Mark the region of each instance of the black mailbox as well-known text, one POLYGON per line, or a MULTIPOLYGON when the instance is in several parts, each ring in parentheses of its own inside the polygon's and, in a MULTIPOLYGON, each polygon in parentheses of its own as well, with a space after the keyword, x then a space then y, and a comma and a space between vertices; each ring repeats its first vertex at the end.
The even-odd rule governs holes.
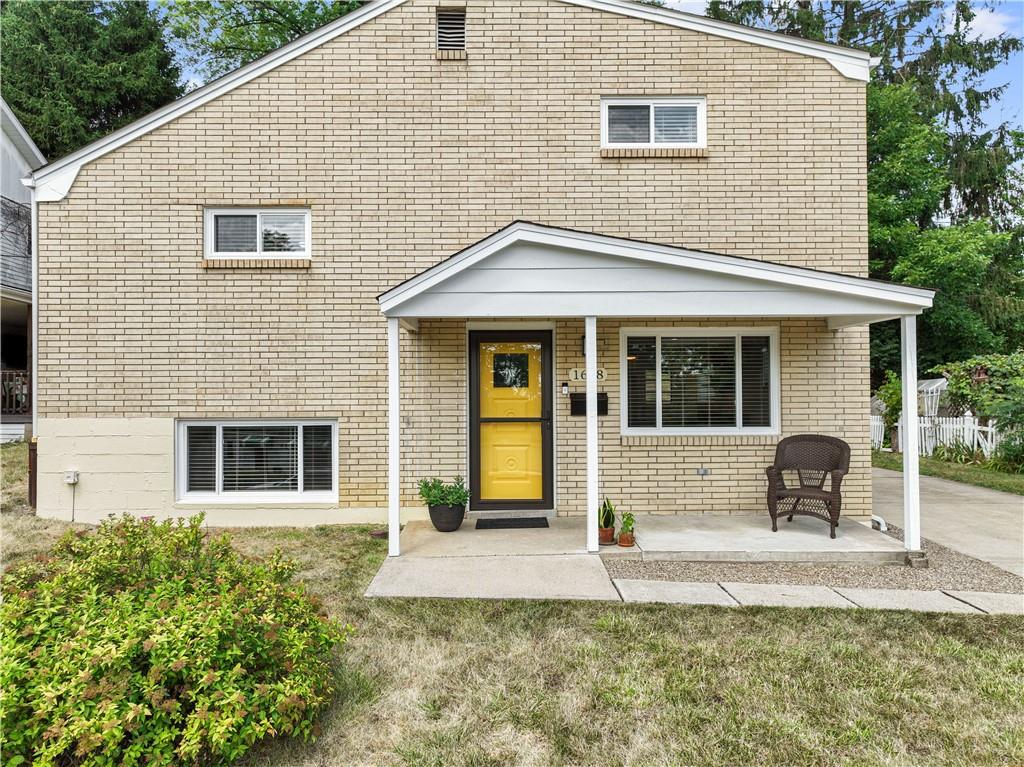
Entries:
MULTIPOLYGON (((570 416, 586 416, 586 393, 570 393, 570 416)), ((598 416, 603 416, 608 414, 608 394, 603 392, 598 392, 597 396, 598 400, 598 416)))

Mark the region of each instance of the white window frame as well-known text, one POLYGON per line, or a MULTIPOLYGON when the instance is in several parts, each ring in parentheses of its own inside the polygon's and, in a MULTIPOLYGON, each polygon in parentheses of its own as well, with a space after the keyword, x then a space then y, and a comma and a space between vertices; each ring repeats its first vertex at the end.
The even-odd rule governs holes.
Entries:
POLYGON ((740 435, 779 435, 781 431, 781 415, 779 331, 778 326, 738 327, 641 327, 620 328, 620 352, 619 367, 620 389, 620 428, 622 436, 717 436, 740 435), (735 337, 736 349, 736 422, 741 423, 742 405, 742 377, 741 340, 743 336, 768 336, 769 342, 770 378, 770 425, 766 427, 661 427, 662 414, 661 399, 661 338, 666 337, 735 337), (654 427, 629 427, 628 421, 627 338, 633 336, 654 337, 656 342, 656 421, 658 425, 654 427))
POLYGON ((287 259, 308 259, 312 257, 311 209, 282 206, 265 208, 205 208, 204 213, 204 256, 207 260, 224 259, 274 260, 287 259), (305 220, 305 241, 306 247, 304 251, 263 251, 263 216, 283 213, 303 213, 305 220), (219 215, 254 215, 257 219, 257 250, 242 252, 219 252, 215 250, 215 217, 219 215))
POLYGON ((601 148, 614 149, 657 148, 672 149, 676 148, 701 149, 707 147, 707 113, 705 96, 686 96, 684 97, 601 97, 601 148), (654 137, 655 125, 653 112, 654 106, 697 106, 697 141, 692 143, 678 142, 655 142, 654 137), (608 117, 608 106, 648 106, 650 111, 649 128, 649 141, 640 143, 613 143, 609 142, 608 117))
POLYGON ((176 502, 183 504, 229 504, 254 505, 308 503, 327 503, 336 504, 338 500, 338 421, 327 419, 299 420, 262 419, 252 420, 232 420, 190 419, 178 421, 176 425, 175 454, 176 480, 176 502), (297 426, 299 430, 298 457, 298 491, 272 492, 223 492, 223 449, 222 430, 224 426, 240 427, 297 426), (187 429, 191 426, 216 426, 216 464, 215 469, 216 491, 187 492, 187 429), (330 426, 332 437, 332 486, 330 490, 303 491, 304 471, 303 430, 304 426, 330 426))

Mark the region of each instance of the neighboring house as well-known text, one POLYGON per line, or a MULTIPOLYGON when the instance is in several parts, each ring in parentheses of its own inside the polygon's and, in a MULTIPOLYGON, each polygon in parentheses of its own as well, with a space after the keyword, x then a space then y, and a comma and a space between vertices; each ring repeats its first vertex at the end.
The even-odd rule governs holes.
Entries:
POLYGON ((0 288, 0 422, 0 442, 23 438, 31 421, 32 405, 31 393, 32 327, 31 212, 30 207, 31 193, 22 183, 21 178, 45 163, 45 159, 7 104, 0 99, 0 126, 2 130, 2 153, 0 157, 0 288))
MULTIPOLYGON (((606 495, 633 512, 658 514, 751 513, 765 509, 765 469, 783 435, 817 431, 842 437, 854 450, 844 489, 844 513, 865 518, 871 513, 867 323, 903 316, 907 380, 914 381, 914 317, 931 303, 932 292, 868 280, 865 131, 868 54, 618 0, 534 0, 466 3, 464 11, 434 0, 377 0, 34 174, 39 230, 39 514, 93 521, 111 512, 164 516, 206 511, 211 525, 390 521, 425 513, 415 491, 418 477, 467 475, 475 513, 588 514, 588 542, 595 550, 597 499, 606 495)), ((906 471, 911 525, 916 517, 916 465, 906 471)))

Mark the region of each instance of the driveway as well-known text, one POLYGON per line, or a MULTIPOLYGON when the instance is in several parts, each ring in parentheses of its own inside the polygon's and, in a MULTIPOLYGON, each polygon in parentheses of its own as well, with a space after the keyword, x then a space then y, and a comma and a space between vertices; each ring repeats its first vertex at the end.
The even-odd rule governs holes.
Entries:
MULTIPOLYGON (((954 550, 985 561, 1024 577, 1024 497, 936 478, 920 476, 922 536, 954 550)), ((873 471, 873 505, 875 514, 898 526, 903 525, 902 473, 875 467, 873 471)))

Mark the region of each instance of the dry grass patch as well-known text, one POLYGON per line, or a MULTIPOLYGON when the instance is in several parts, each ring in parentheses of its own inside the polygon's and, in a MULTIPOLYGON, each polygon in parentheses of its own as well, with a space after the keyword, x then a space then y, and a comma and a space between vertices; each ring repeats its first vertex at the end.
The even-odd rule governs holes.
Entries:
POLYGON ((236 544, 255 554, 280 545, 304 564, 303 574, 338 614, 358 627, 345 653, 348 695, 324 716, 324 738, 310 748, 281 743, 251 757, 253 765, 376 764, 416 765, 887 764, 891 765, 1024 763, 1024 716, 1018 698, 1024 675, 1024 619, 1014 618, 832 610, 735 609, 574 603, 362 599, 362 593, 385 554, 385 543, 369 538, 369 528, 330 527, 306 531, 236 531, 236 544))

